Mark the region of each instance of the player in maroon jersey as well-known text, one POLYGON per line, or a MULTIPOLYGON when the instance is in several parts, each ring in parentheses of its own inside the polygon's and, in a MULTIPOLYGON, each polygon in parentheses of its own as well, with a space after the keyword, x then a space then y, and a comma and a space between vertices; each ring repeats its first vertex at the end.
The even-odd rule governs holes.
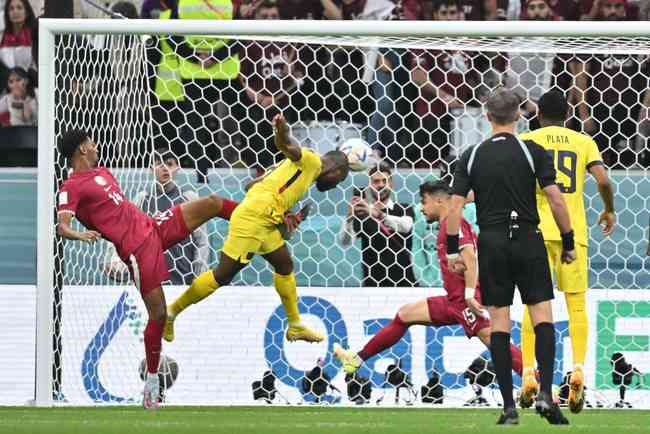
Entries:
POLYGON ((119 256, 128 267, 133 280, 140 291, 148 311, 149 319, 144 332, 144 339, 148 374, 145 385, 143 404, 146 409, 156 409, 158 405, 159 386, 157 374, 161 348, 161 341, 166 315, 166 301, 160 284, 168 278, 169 274, 164 251, 178 242, 184 240, 197 228, 211 218, 218 217, 228 219, 238 203, 212 195, 179 205, 157 215, 153 218, 146 215, 125 198, 116 180, 107 168, 98 167, 98 146, 83 130, 72 130, 64 133, 59 150, 67 159, 73 170, 71 176, 61 185, 58 200, 58 234, 64 238, 92 243, 103 238, 113 243, 119 256), (71 227, 72 217, 77 218, 88 230, 79 232, 71 227))
MULTIPOLYGON (((354 373, 364 361, 397 343, 411 325, 445 326, 458 324, 463 327, 468 338, 476 336, 488 347, 490 343, 490 322, 480 301, 480 292, 478 284, 478 269, 476 255, 476 237, 469 223, 463 219, 461 223, 460 238, 460 253, 467 268, 452 270, 448 269, 446 249, 446 220, 450 203, 450 192, 448 184, 442 181, 424 183, 420 187, 422 211, 428 221, 438 221, 440 225, 437 246, 440 268, 443 278, 443 285, 448 295, 431 297, 402 306, 393 320, 385 326, 366 343, 362 350, 356 353, 344 349, 338 344, 334 344, 334 353, 341 362, 346 373, 354 373)), ((521 376, 522 368, 522 361, 520 349, 511 344, 513 360, 513 370, 521 376)))

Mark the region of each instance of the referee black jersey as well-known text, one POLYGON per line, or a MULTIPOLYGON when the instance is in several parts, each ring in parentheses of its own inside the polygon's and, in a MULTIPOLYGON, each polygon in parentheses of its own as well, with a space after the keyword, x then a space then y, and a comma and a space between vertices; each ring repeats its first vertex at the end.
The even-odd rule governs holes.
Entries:
POLYGON ((555 183, 556 174, 552 158, 543 147, 532 141, 523 141, 511 134, 502 133, 496 135, 476 146, 467 150, 461 157, 456 168, 452 190, 453 194, 466 196, 470 190, 474 190, 477 213, 477 223, 482 232, 486 227, 508 225, 511 211, 518 213, 519 221, 537 227, 540 221, 536 203, 536 182, 543 188, 555 183))
POLYGON ((556 174, 551 158, 542 147, 531 141, 523 141, 511 134, 502 133, 494 136, 464 153, 457 166, 452 189, 453 193, 464 197, 470 190, 474 190, 478 223, 480 230, 478 245, 479 276, 483 303, 488 306, 510 306, 514 298, 515 285, 519 290, 523 303, 529 305, 553 299, 553 289, 544 240, 538 228, 539 218, 536 202, 536 186, 543 188, 554 184, 556 174), (516 223, 510 218, 514 210, 517 216, 516 223))

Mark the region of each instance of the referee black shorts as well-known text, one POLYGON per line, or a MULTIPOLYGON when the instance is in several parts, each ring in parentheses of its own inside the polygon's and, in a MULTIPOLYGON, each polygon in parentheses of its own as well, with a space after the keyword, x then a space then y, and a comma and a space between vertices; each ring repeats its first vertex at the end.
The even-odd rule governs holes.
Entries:
POLYGON ((553 284, 548 262, 548 258, 542 234, 536 228, 521 232, 516 239, 510 241, 507 231, 502 229, 494 230, 489 229, 481 230, 479 236, 478 260, 479 264, 479 277, 482 303, 487 306, 503 307, 513 305, 515 286, 518 288, 523 304, 530 305, 553 299, 553 284))

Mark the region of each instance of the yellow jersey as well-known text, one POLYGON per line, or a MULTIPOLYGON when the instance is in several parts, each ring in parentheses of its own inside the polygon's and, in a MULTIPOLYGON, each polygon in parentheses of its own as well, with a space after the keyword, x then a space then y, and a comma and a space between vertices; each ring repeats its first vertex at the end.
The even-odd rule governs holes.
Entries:
MULTIPOLYGON (((564 127, 550 126, 520 135, 521 140, 532 140, 546 149, 553 159, 556 172, 556 182, 562 193, 566 202, 575 236, 575 242, 585 246, 588 246, 588 232, 584 202, 584 186, 587 170, 594 165, 602 164, 602 158, 596 144, 592 138, 564 127)), ((546 241, 561 241, 560 233, 545 195, 538 185, 537 190, 537 204, 540 220, 540 228, 546 241)))
POLYGON ((284 213, 296 204, 307 192, 321 172, 322 164, 320 155, 309 149, 301 148, 301 160, 295 162, 288 159, 284 160, 263 179, 251 187, 245 198, 247 205, 252 206, 270 215, 272 221, 277 224, 282 222, 284 213))

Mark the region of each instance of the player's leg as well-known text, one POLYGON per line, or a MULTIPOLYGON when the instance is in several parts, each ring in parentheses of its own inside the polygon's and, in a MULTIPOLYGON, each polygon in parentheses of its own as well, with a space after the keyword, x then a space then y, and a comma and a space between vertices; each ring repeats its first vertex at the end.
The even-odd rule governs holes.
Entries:
POLYGON ((570 387, 568 402, 569 407, 572 412, 577 413, 581 411, 584 405, 584 379, 583 366, 587 351, 588 333, 588 322, 585 297, 588 283, 587 259, 588 251, 586 246, 576 245, 578 258, 570 264, 560 264, 558 274, 558 288, 564 292, 569 322, 569 332, 572 346, 573 366, 571 377, 569 381, 570 387))
POLYGON ((143 300, 148 313, 148 321, 144 331, 144 340, 146 359, 147 372, 145 380, 145 385, 143 401, 143 405, 146 409, 155 410, 158 406, 160 392, 159 387, 158 369, 162 345, 162 338, 163 330, 166 318, 166 306, 164 294, 161 287, 159 286, 142 295, 143 300))
POLYGON ((298 302, 296 280, 293 270, 293 262, 288 249, 281 236, 277 228, 269 236, 262 246, 262 255, 274 269, 273 278, 274 286, 278 294, 285 309, 289 325, 286 334, 287 340, 292 341, 300 340, 310 342, 319 342, 324 340, 324 336, 301 323, 298 302))
MULTIPOLYGON (((512 359, 512 370, 516 373, 521 376, 523 367, 522 366, 522 354, 519 348, 511 342, 510 346, 510 350, 512 359)), ((490 350, 491 336, 491 327, 483 327, 475 334, 484 344, 490 350)))
POLYGON ((229 221, 234 210, 240 203, 227 199, 223 198, 215 194, 211 194, 207 196, 181 204, 180 207, 183 219, 189 231, 192 232, 212 218, 219 217, 229 221))
POLYGON ((379 330, 365 345, 362 350, 357 353, 343 349, 339 344, 334 344, 334 353, 342 364, 345 372, 349 374, 353 373, 362 365, 364 361, 394 345, 402 338, 410 326, 415 324, 426 325, 440 325, 454 323, 448 318, 446 297, 440 296, 419 300, 414 303, 408 304, 401 307, 393 320, 379 330))

